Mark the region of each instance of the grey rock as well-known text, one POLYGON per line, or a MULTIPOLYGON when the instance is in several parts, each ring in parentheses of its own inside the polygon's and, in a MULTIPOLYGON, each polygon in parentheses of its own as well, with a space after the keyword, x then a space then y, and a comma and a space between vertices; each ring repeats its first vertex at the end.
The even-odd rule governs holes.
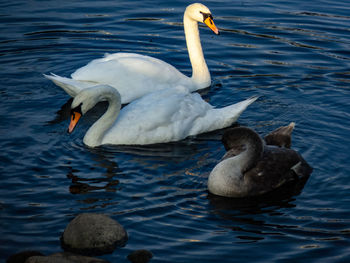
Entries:
POLYGON ((33 256, 28 259, 24 262, 26 263, 109 263, 108 261, 96 258, 79 255, 67 252, 59 252, 61 253, 57 253, 47 256, 33 256))
POLYGON ((118 222, 106 215, 93 213, 85 213, 79 215, 68 224, 61 238, 61 244, 64 250, 80 254, 89 255, 99 255, 113 252, 118 245, 121 246, 125 244, 127 240, 127 233, 123 227, 118 222))

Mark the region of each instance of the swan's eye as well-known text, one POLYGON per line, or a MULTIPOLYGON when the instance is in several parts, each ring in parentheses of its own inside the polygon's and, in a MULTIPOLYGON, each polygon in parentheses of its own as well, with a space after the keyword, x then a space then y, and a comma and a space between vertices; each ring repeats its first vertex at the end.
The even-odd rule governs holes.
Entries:
POLYGON ((77 118, 78 114, 77 112, 74 112, 70 115, 72 116, 72 120, 75 120, 77 118))
POLYGON ((81 106, 82 104, 79 105, 79 106, 72 109, 71 112, 71 119, 68 129, 68 133, 72 133, 79 120, 82 115, 81 110, 81 106))
POLYGON ((78 114, 82 115, 82 109, 81 111, 82 102, 80 105, 72 109, 71 108, 70 114, 71 116, 75 116, 75 113, 80 113, 78 114))
POLYGON ((200 11, 200 12, 203 16, 203 23, 206 19, 210 18, 211 23, 212 25, 213 16, 209 13, 205 13, 200 11))

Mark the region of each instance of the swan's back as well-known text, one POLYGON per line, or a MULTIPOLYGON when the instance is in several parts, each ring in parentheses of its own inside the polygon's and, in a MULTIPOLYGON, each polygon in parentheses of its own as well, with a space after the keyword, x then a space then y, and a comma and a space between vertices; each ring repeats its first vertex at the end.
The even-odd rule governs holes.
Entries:
POLYGON ((120 113, 114 124, 105 134, 102 144, 149 144, 162 143, 181 140, 187 137, 223 128, 232 124, 246 108, 249 105, 257 99, 251 98, 241 102, 219 109, 214 109, 210 104, 203 100, 198 93, 190 93, 186 87, 178 86, 171 89, 166 89, 146 95, 124 107, 120 113))
POLYGON ((180 140, 188 136, 193 134, 192 130, 199 125, 198 121, 207 114, 208 111, 212 110, 212 106, 204 101, 198 93, 191 93, 184 87, 179 86, 172 89, 164 89, 156 93, 148 94, 124 107, 120 113, 114 125, 106 134, 103 141, 104 144, 149 144, 174 141, 180 140))
POLYGON ((75 71, 71 76, 74 80, 89 82, 101 83, 109 85, 118 89, 124 101, 131 101, 147 93, 167 87, 172 87, 176 85, 183 85, 189 88, 191 91, 196 89, 191 79, 184 75, 171 65, 159 59, 134 53, 117 53, 107 55, 102 58, 93 60, 85 66, 75 71))

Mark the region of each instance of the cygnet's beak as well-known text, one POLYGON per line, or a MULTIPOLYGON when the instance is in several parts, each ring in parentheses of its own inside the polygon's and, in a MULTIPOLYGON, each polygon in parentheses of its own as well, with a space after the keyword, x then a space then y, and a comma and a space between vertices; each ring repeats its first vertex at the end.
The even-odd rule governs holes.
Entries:
POLYGON ((71 115, 71 119, 68 129, 68 133, 72 133, 79 120, 82 115, 81 113, 74 111, 72 111, 71 115))
POLYGON ((215 25, 213 20, 211 16, 207 17, 204 21, 204 22, 215 34, 219 35, 219 31, 217 27, 215 25))

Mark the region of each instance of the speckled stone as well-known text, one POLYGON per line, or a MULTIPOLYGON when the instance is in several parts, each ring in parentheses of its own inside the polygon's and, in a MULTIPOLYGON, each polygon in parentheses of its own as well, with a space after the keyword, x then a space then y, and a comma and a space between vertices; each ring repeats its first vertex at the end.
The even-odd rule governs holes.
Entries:
POLYGON ((118 245, 120 246, 124 245, 127 240, 127 233, 123 227, 118 222, 106 215, 93 213, 85 213, 79 215, 68 224, 61 238, 61 243, 64 250, 80 254, 89 255, 99 255, 113 252, 118 245))

